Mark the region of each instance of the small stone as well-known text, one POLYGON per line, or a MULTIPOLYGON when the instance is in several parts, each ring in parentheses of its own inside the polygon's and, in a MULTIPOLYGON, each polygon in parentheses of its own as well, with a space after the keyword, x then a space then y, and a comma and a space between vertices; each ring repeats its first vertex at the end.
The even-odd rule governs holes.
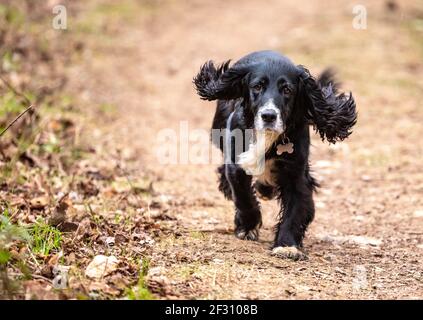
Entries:
POLYGON ((105 242, 107 246, 112 247, 115 245, 115 238, 113 237, 106 237, 105 242))
POLYGON ((212 263, 219 264, 224 264, 224 260, 218 259, 216 258, 212 260, 214 262, 212 263))
POLYGON ((85 275, 90 278, 97 279, 99 279, 109 274, 117 269, 117 266, 119 262, 117 258, 113 256, 96 255, 94 259, 90 262, 85 271, 85 275))
POLYGON ((337 244, 342 244, 346 243, 355 244, 361 246, 367 246, 378 247, 382 244, 382 240, 380 239, 373 238, 364 236, 348 235, 318 235, 317 237, 321 240, 325 242, 331 242, 337 244))

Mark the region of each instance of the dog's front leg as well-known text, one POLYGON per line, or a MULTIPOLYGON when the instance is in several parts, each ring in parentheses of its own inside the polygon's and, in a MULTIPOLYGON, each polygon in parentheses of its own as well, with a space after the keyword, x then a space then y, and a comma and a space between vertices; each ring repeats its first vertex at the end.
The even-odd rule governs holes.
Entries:
POLYGON ((252 176, 247 174, 238 164, 225 164, 225 172, 226 178, 231 188, 232 194, 232 199, 235 205, 235 234, 239 239, 253 240, 257 240, 259 235, 259 228, 261 225, 261 215, 259 203, 256 198, 252 185, 252 176))
POLYGON ((313 188, 304 176, 295 178, 287 179, 284 184, 280 187, 281 192, 280 197, 281 206, 280 221, 276 228, 276 234, 274 246, 272 253, 277 256, 297 260, 307 258, 300 250, 305 233, 308 226, 314 218, 314 204, 312 196, 313 188))

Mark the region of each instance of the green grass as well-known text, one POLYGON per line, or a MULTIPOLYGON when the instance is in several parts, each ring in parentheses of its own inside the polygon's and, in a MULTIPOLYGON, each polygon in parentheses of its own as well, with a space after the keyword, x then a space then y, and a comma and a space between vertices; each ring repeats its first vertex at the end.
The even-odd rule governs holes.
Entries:
POLYGON ((48 256, 51 252, 60 250, 62 242, 62 236, 61 232, 57 229, 49 225, 40 219, 31 227, 30 232, 32 238, 32 242, 30 246, 31 250, 35 253, 44 256, 48 256))
POLYGON ((153 294, 152 294, 148 288, 145 280, 145 276, 147 275, 149 268, 150 260, 146 258, 143 258, 140 265, 140 272, 138 282, 136 286, 128 289, 126 294, 128 299, 131 300, 151 300, 155 299, 153 294))

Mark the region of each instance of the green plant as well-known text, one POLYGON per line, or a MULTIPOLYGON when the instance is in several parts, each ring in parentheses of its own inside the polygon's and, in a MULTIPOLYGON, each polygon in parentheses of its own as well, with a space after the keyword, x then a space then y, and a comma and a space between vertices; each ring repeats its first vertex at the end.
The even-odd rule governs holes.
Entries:
POLYGON ((42 149, 45 153, 49 154, 56 153, 60 153, 61 150, 60 143, 57 137, 52 133, 50 133, 48 137, 48 141, 47 141, 42 145, 42 149))
POLYGON ((30 233, 32 237, 32 242, 30 246, 31 250, 35 253, 45 256, 49 255, 52 251, 61 249, 62 237, 61 232, 57 229, 49 225, 42 220, 38 220, 32 227, 30 230, 30 233))
POLYGON ((2 106, 0 110, 0 117, 4 117, 9 115, 10 114, 14 115, 18 114, 23 111, 25 107, 21 102, 19 98, 13 92, 9 91, 4 94, 4 95, 0 96, 0 102, 2 106))
POLYGON ((127 298, 130 300, 153 300, 154 298, 153 294, 149 290, 145 280, 145 276, 147 275, 149 268, 150 260, 147 258, 143 258, 140 265, 140 272, 138 281, 136 286, 128 289, 127 292, 127 298))
POLYGON ((19 69, 19 63, 15 60, 12 52, 11 51, 7 51, 2 55, 1 62, 1 67, 6 71, 18 71, 19 69))
POLYGON ((25 241, 29 242, 31 238, 25 227, 18 225, 14 224, 10 221, 9 208, 5 208, 0 216, 0 248, 3 248, 14 241, 25 241))
POLYGON ((5 20, 8 24, 18 27, 23 24, 24 20, 25 22, 24 16, 18 9, 12 6, 5 5, 1 4, 0 7, 0 17, 5 20))
MULTIPOLYGON (((12 258, 10 247, 17 242, 30 242, 31 238, 25 227, 11 223, 9 213, 9 209, 5 208, 0 216, 0 285, 1 283, 0 289, 5 291, 10 297, 18 287, 18 283, 9 278, 7 270, 7 265, 11 262, 12 258)), ((28 274, 27 267, 23 261, 17 260, 16 265, 24 275, 28 274)))

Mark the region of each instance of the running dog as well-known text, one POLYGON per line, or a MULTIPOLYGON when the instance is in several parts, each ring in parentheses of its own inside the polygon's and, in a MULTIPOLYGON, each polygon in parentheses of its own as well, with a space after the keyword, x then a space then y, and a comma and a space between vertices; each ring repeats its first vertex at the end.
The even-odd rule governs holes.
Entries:
POLYGON ((318 184, 310 173, 309 155, 310 139, 309 126, 313 126, 322 139, 332 143, 343 140, 349 136, 357 118, 356 107, 352 94, 338 93, 339 86, 330 70, 324 71, 316 80, 304 66, 296 65, 288 58, 276 52, 270 51, 259 51, 247 55, 231 66, 229 61, 217 66, 211 61, 204 64, 193 81, 199 96, 206 100, 217 100, 217 107, 211 129, 223 130, 227 133, 224 138, 212 136, 212 141, 224 153, 225 163, 217 169, 220 178, 219 187, 227 199, 233 200, 235 207, 235 235, 240 239, 257 240, 262 219, 257 195, 267 199, 277 198, 280 203, 280 217, 275 229, 275 236, 272 253, 277 256, 296 260, 306 258, 302 250, 303 240, 307 227, 312 221, 315 213, 313 196, 318 184), (231 134, 237 130, 245 140, 241 148, 236 148, 231 134))

